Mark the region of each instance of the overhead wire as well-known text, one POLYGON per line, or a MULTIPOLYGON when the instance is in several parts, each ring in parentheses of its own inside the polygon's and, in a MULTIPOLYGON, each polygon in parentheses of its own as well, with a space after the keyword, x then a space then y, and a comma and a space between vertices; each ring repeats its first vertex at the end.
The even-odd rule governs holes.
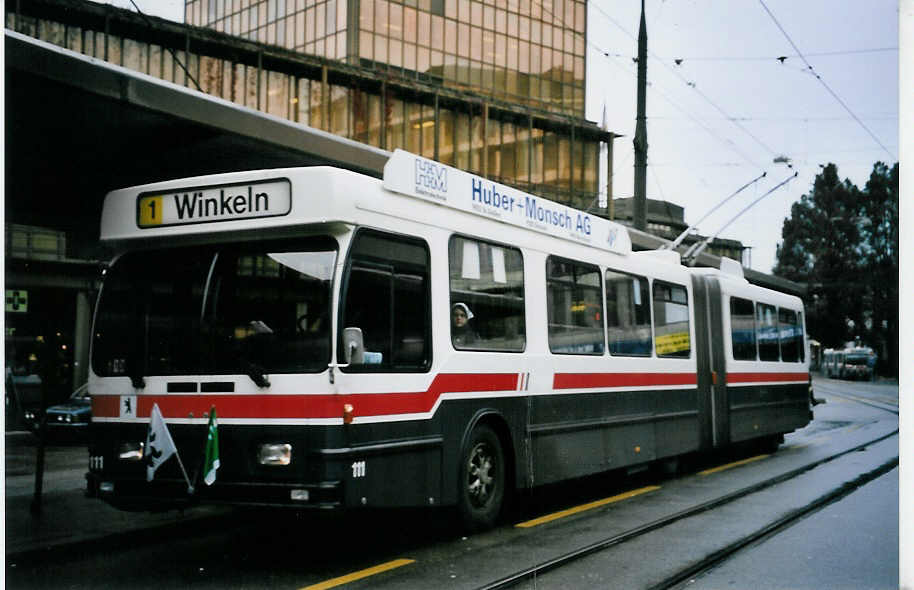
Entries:
MULTIPOLYGON (((796 54, 773 56, 707 56, 677 57, 673 61, 733 61, 737 62, 748 61, 761 61, 765 62, 774 61, 779 61, 803 56, 798 53, 796 54)), ((841 50, 822 52, 807 53, 806 56, 811 57, 818 57, 860 54, 899 51, 899 47, 884 47, 880 48, 870 48, 851 50, 841 50)))
POLYGON ((666 197, 661 185, 654 166, 650 166, 649 169, 654 179, 654 181, 657 187, 661 197, 661 200, 666 201, 666 197))
POLYGON ((823 86, 832 96, 870 136, 891 158, 896 159, 896 157, 848 106, 815 70, 771 11, 767 6, 763 0, 759 0, 764 9, 778 28, 806 65, 808 69, 823 86))
MULTIPOLYGON (((193 76, 179 57, 175 53, 171 47, 166 47, 173 59, 183 71, 187 77, 193 83, 197 90, 202 92, 202 89, 197 81, 193 76)), ((134 0, 129 0, 138 14, 151 29, 152 27, 152 23, 147 15, 142 12, 134 0)))
MULTIPOLYGON (((714 101, 698 88, 694 82, 688 80, 653 52, 648 50, 649 56, 660 63, 671 72, 685 84, 692 89, 705 101, 759 145, 773 156, 778 154, 754 134, 725 111, 714 101)), ((618 28, 631 38, 636 40, 635 36, 619 23, 602 8, 594 2, 593 7, 600 12, 618 28)))
MULTIPOLYGON (((668 103, 711 136, 741 157, 741 158, 754 167, 759 167, 758 163, 737 148, 731 140, 723 138, 693 115, 685 110, 679 103, 671 98, 660 90, 661 86, 655 82, 649 82, 648 85, 653 91, 668 103)), ((605 57, 609 58, 618 57, 616 58, 629 57, 621 54, 613 53, 605 50, 589 39, 586 43, 605 57)), ((633 76, 637 74, 626 69, 617 63, 612 59, 607 60, 615 66, 633 76)), ((541 7, 546 12, 550 12, 545 7, 541 7)), ((557 18, 561 21, 560 17, 553 16, 553 18, 557 18)), ((623 29, 630 37, 632 35, 623 29)))
MULTIPOLYGON (((819 117, 813 116, 773 116, 769 117, 761 116, 753 116, 751 117, 736 117, 741 121, 778 121, 795 122, 799 121, 804 122, 823 122, 830 121, 845 122, 852 119, 847 116, 823 116, 819 117)), ((881 115, 864 116, 863 119, 872 120, 898 120, 898 115, 881 115)), ((652 116, 652 120, 678 120, 678 117, 662 116, 652 116)))
MULTIPOLYGON (((723 139, 698 119, 684 110, 678 102, 673 100, 658 89, 656 83, 648 82, 652 89, 672 106, 681 112, 710 135, 733 151, 748 163, 755 167, 759 167, 759 164, 736 148, 735 144, 731 140, 723 139)), ((585 36, 586 43, 605 57, 628 57, 621 54, 615 54, 605 50, 585 36)), ((542 11, 547 14, 567 28, 566 24, 561 16, 554 13, 543 4, 541 0, 532 0, 539 5, 542 11)), ((635 37, 598 6, 593 5, 631 38, 637 42, 635 37)), ((628 71, 610 58, 609 62, 630 74, 635 76, 635 73, 628 71)), ((576 31, 575 34, 583 34, 576 31)))

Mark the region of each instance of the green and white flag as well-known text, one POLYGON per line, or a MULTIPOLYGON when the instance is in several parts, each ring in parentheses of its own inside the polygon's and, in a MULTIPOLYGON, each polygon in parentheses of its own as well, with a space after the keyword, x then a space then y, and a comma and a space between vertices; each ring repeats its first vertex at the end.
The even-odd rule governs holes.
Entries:
POLYGON ((216 472, 220 465, 218 435, 216 415, 215 407, 212 407, 209 418, 208 433, 205 451, 204 476, 204 482, 208 485, 212 485, 216 479, 216 472))

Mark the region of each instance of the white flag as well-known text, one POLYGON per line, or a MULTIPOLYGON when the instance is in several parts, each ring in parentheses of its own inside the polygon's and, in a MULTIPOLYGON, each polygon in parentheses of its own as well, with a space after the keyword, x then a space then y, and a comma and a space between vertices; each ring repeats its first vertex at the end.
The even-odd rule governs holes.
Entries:
POLYGON ((173 455, 177 453, 176 447, 167 428, 167 426, 159 409, 156 403, 152 409, 150 423, 145 448, 145 455, 148 461, 147 468, 147 481, 152 481, 157 468, 173 455))

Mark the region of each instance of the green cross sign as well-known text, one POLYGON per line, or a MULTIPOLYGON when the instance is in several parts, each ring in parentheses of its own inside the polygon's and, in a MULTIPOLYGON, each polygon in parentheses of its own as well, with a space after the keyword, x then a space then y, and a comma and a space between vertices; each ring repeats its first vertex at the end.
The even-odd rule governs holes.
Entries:
POLYGON ((28 292, 24 290, 5 290, 5 298, 6 302, 5 311, 12 312, 24 313, 28 311, 28 292))

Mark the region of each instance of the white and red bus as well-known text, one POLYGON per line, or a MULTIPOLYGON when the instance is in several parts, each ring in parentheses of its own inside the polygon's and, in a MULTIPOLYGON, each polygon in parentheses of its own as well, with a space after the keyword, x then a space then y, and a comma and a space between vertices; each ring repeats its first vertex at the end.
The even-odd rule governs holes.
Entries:
POLYGON ((544 484, 756 439, 773 442, 812 419, 802 300, 747 283, 735 262, 719 270, 686 268, 673 252, 633 252, 625 227, 399 150, 388 160, 382 180, 331 167, 260 170, 182 179, 113 191, 105 199, 100 238, 117 252, 106 272, 94 322, 90 384, 93 414, 89 488, 114 506, 138 509, 216 502, 275 506, 332 508, 456 505, 469 527, 491 526, 509 494, 544 484), (165 463, 147 482, 143 446, 154 403, 160 410, 196 489, 191 493, 176 462, 165 463), (220 469, 212 486, 198 485, 210 408, 218 414, 220 469))

